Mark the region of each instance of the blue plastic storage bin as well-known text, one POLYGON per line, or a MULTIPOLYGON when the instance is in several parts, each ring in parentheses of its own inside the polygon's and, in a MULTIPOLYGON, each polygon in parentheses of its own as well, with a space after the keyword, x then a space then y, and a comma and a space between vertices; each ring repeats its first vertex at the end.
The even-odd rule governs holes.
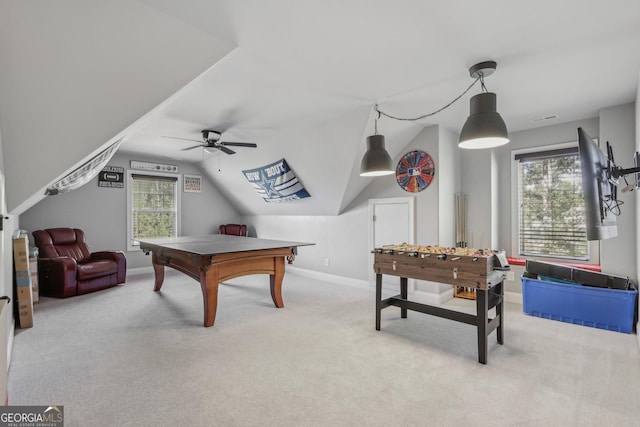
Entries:
POLYGON ((578 284, 564 284, 522 277, 523 305, 524 314, 597 328, 626 333, 632 333, 638 290, 623 290, 583 286, 578 284))

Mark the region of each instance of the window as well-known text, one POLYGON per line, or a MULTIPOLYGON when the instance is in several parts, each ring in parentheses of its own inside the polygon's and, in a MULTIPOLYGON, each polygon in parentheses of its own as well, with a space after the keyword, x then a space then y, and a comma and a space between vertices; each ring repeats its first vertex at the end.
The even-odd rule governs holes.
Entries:
POLYGON ((180 175, 148 173, 142 174, 128 171, 128 249, 133 250, 139 248, 138 238, 146 238, 176 237, 179 233, 180 189, 180 175))
POLYGON ((577 147, 566 148, 526 153, 516 154, 518 185, 518 246, 520 255, 590 261, 590 246, 587 240, 585 212, 581 173, 577 147))

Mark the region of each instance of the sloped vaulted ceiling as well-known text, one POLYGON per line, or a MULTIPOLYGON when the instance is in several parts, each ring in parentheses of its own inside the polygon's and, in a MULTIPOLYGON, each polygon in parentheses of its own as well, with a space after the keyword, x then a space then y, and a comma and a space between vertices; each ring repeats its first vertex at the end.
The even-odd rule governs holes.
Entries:
MULTIPOLYGON (((0 3, 0 91, 0 128, 4 145, 9 205, 19 210, 53 180, 116 137, 125 136, 122 151, 196 163, 241 214, 338 215, 371 180, 357 176, 366 136, 373 133, 374 104, 398 116, 413 117, 437 110, 458 95, 471 83, 467 68, 480 61, 496 60, 499 69, 485 81, 489 90, 498 94, 498 108, 510 132, 598 116, 600 108, 634 102, 640 67, 640 1, 595 2, 542 0, 524 3, 507 0, 476 1, 372 0, 323 1, 257 0, 141 0, 97 2, 62 0, 0 3), (285 157, 313 197, 281 204, 265 203, 250 187, 240 171, 271 163, 285 157), (259 148, 239 148, 234 155, 182 149, 194 143, 164 136, 200 140, 200 129, 219 129, 226 140, 254 142, 259 148), (24 181, 25 163, 33 170, 33 178, 24 181)), ((377 129, 386 136, 388 151, 396 158, 422 128, 436 124, 457 134, 468 113, 469 97, 481 90, 477 87, 445 111, 416 122, 397 122, 381 117, 377 129)))
POLYGON ((223 40, 137 1, 63 1, 4 1, 0 3, 0 123, 4 152, 8 210, 18 214, 41 198, 46 186, 118 138, 133 133, 144 124, 145 115, 236 47, 233 40, 223 40))

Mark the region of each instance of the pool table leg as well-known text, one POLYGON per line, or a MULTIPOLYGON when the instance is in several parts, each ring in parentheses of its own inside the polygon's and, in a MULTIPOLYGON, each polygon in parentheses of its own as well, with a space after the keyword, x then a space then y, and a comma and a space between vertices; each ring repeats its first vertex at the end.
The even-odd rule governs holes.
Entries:
POLYGON ((211 327, 214 325, 217 309, 217 305, 219 281, 219 269, 217 265, 212 265, 205 271, 201 271, 200 276, 201 290, 202 288, 204 307, 204 327, 211 327))
POLYGON ((270 284, 271 296, 275 306, 278 308, 283 308, 284 306, 281 290, 282 288, 282 283, 285 271, 285 258, 281 256, 275 256, 274 259, 274 274, 270 274, 270 284))
POLYGON ((154 291, 160 291, 164 280, 164 265, 157 262, 158 260, 155 251, 152 254, 152 264, 154 269, 155 277, 155 284, 154 291))

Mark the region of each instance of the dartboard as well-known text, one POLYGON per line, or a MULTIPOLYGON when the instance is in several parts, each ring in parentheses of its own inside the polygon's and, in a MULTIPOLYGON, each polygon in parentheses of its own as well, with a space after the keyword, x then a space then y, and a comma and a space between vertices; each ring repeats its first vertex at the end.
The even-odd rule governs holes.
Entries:
POLYGON ((403 156, 397 164, 396 173, 396 178, 399 185, 407 192, 419 192, 428 187, 432 181, 435 175, 435 164, 431 156, 427 153, 420 150, 416 150, 408 153, 403 156))

